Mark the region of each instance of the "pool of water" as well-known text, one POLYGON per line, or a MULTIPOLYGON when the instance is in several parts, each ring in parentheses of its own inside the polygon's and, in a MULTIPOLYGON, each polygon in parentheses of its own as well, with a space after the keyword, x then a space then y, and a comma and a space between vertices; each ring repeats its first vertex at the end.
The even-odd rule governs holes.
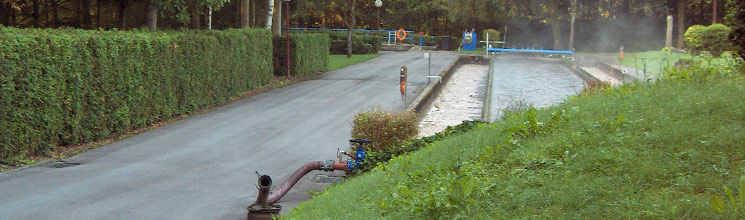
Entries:
POLYGON ((523 108, 531 105, 537 108, 540 108, 558 104, 568 97, 577 94, 583 87, 584 81, 557 59, 530 57, 508 56, 497 56, 492 58, 493 66, 491 79, 492 83, 490 101, 490 120, 495 121, 502 117, 503 110, 508 109, 523 108))

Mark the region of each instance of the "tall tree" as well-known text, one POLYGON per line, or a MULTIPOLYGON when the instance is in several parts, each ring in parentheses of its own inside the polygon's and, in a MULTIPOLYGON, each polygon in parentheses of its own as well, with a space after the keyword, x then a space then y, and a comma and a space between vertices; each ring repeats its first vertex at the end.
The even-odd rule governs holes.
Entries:
POLYGON ((248 0, 240 0, 240 21, 239 23, 241 28, 245 28, 249 27, 250 22, 249 11, 250 1, 248 0))
POLYGON ((267 5, 268 3, 267 10, 266 29, 270 30, 272 26, 272 18, 274 14, 274 0, 267 0, 267 5))
POLYGON ((679 49, 683 49, 685 46, 684 38, 685 28, 686 30, 685 23, 686 11, 687 1, 685 0, 677 0, 677 4, 676 8, 677 12, 678 15, 676 19, 677 23, 677 39, 678 43, 677 45, 679 49))
POLYGON ((282 0, 274 0, 274 12, 272 20, 272 26, 271 30, 274 35, 281 35, 282 33, 282 4, 282 0))
POLYGON ((152 31, 156 31, 157 29, 158 11, 157 6, 155 0, 148 0, 146 3, 146 24, 149 30, 152 31))
POLYGON ((81 0, 80 7, 79 16, 80 20, 79 27, 87 29, 91 29, 92 27, 92 23, 90 11, 91 11, 91 0, 81 0))

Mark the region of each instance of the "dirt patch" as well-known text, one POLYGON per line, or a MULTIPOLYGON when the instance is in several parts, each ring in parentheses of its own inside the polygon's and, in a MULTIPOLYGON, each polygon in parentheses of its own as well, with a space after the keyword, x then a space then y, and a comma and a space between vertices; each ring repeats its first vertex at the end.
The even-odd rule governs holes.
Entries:
POLYGON ((481 118, 483 107, 483 103, 488 77, 488 65, 464 64, 454 71, 450 79, 443 88, 439 96, 434 100, 432 108, 427 111, 420 124, 419 129, 419 137, 430 136, 445 129, 449 126, 459 125, 463 120, 475 120, 481 118))

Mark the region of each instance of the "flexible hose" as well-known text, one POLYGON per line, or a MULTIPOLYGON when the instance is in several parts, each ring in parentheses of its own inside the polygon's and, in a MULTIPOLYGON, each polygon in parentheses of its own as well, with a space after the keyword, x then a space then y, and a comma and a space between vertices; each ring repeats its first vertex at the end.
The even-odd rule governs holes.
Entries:
MULTIPOLYGON (((268 205, 276 202, 282 198, 300 179, 308 173, 314 170, 321 170, 324 165, 324 161, 313 161, 304 165, 298 169, 281 185, 279 189, 270 195, 267 201, 268 205)), ((346 164, 337 162, 334 162, 331 168, 334 170, 346 170, 346 164)))

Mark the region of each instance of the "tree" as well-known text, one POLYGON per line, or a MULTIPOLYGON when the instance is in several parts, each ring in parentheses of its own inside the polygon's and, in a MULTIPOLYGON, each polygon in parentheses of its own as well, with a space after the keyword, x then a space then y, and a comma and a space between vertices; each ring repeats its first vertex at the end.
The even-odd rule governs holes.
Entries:
POLYGON ((676 18, 678 30, 677 29, 678 35, 677 39, 678 43, 678 48, 681 49, 685 48, 684 37, 685 29, 686 31, 685 22, 686 8, 687 4, 686 0, 678 0, 677 7, 678 16, 676 18))
POLYGON ((732 18, 731 19, 731 23, 732 29, 729 37, 732 43, 737 47, 737 51, 740 57, 745 58, 745 0, 736 0, 733 2, 731 2, 731 8, 728 17, 732 18))
POLYGON ((148 0, 146 4, 146 23, 150 31, 156 31, 157 29, 157 23, 158 13, 157 6, 155 0, 148 0))
POLYGON ((274 35, 281 35, 282 29, 282 4, 282 0, 274 0, 274 12, 272 20, 272 26, 271 30, 274 35))
MULTIPOLYGON (((356 24, 356 17, 355 12, 356 0, 352 0, 351 5, 344 4, 342 9, 344 16, 344 23, 346 24, 347 28, 347 58, 351 58, 352 56, 352 29, 354 29, 356 24), (344 10, 344 8, 349 8, 349 11, 344 10)), ((342 2, 348 3, 348 1, 344 1, 342 2)))
POLYGON ((240 21, 239 23, 241 28, 245 28, 249 27, 250 20, 249 13, 249 9, 250 1, 248 0, 240 0, 240 21))

